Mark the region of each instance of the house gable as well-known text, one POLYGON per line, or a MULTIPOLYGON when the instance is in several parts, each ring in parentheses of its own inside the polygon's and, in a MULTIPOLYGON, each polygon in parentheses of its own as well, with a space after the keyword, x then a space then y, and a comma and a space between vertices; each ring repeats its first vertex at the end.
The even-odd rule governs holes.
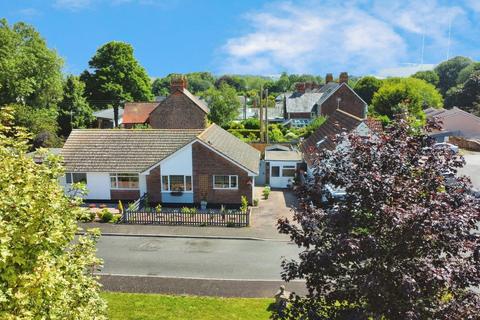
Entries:
POLYGON ((323 98, 319 103, 319 115, 331 115, 338 108, 360 118, 365 118, 366 114, 367 104, 356 94, 354 90, 349 87, 346 83, 343 83, 328 95, 323 98), (338 102, 337 99, 341 99, 338 102))

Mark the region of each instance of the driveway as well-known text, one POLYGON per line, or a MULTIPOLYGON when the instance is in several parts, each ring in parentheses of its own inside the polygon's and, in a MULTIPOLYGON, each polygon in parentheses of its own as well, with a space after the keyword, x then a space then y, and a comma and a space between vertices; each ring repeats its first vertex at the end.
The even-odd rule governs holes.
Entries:
POLYGON ((459 173, 464 175, 469 176, 472 181, 474 189, 479 190, 480 192, 480 152, 469 152, 468 154, 464 155, 465 161, 466 159, 466 164, 464 167, 459 170, 459 173))

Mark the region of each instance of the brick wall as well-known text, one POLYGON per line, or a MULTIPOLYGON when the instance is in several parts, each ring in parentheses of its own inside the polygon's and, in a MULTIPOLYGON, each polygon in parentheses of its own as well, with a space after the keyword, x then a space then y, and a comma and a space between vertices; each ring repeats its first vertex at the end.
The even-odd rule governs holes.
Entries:
POLYGON ((159 203, 162 201, 161 196, 161 181, 160 166, 159 166, 154 169, 151 170, 149 175, 146 176, 147 189, 148 197, 149 201, 155 203, 159 203))
POLYGON ((138 190, 110 190, 111 201, 112 200, 124 200, 133 201, 137 200, 140 196, 140 191, 138 190))
POLYGON ((298 112, 294 113, 289 113, 289 118, 292 119, 310 119, 311 117, 311 113, 309 112, 298 112))
POLYGON ((246 196, 249 202, 252 203, 253 191, 252 185, 248 183, 254 177, 249 177, 247 172, 206 147, 197 142, 192 145, 193 177, 194 202, 199 203, 204 196, 201 191, 206 190, 206 198, 208 203, 221 204, 239 204, 241 201, 241 196, 246 196), (238 190, 223 190, 213 189, 213 175, 238 175, 238 190))
POLYGON ((365 118, 365 106, 361 99, 345 85, 343 85, 324 102, 321 107, 321 115, 330 115, 337 109, 337 105, 339 105, 341 110, 343 110, 353 115, 361 118, 365 118), (337 102, 337 98, 341 98, 341 102, 337 102))
POLYGON ((172 94, 150 114, 149 123, 153 129, 190 129, 205 128, 207 123, 206 120, 206 113, 201 109, 191 100, 180 91, 177 91, 172 94))

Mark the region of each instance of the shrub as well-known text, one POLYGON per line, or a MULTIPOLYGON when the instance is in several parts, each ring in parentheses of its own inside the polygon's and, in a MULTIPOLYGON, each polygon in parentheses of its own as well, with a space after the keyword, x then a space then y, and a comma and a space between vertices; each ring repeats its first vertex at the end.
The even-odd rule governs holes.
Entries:
POLYGON ((188 207, 182 207, 181 209, 181 213, 184 214, 188 214, 190 210, 189 209, 188 207))
POLYGON ((102 222, 107 223, 105 222, 110 222, 113 218, 113 213, 112 213, 106 208, 104 209, 103 209, 99 212, 99 216, 102 222))
POLYGON ((259 199, 257 198, 256 198, 253 200, 253 204, 256 208, 257 207, 259 203, 259 199))
POLYGON ((161 213, 162 209, 162 205, 160 204, 158 204, 155 208, 155 210, 157 213, 161 213))
POLYGON ((241 207, 240 209, 242 213, 246 213, 248 209, 248 201, 246 197, 247 196, 241 196, 241 207))
POLYGON ((109 222, 114 223, 116 223, 121 219, 122 215, 120 214, 114 214, 112 218, 109 222))
POLYGON ((119 212, 121 213, 125 212, 124 211, 123 205, 121 200, 119 200, 118 207, 119 212))
POLYGON ((271 191, 271 190, 269 186, 266 186, 263 190, 262 195, 263 193, 264 199, 268 199, 269 195, 271 191))
POLYGON ((255 118, 248 118, 250 119, 243 120, 242 123, 245 129, 256 129, 256 130, 260 129, 260 123, 259 119, 255 118))
POLYGON ((96 213, 92 211, 86 210, 82 213, 82 214, 80 218, 78 219, 82 222, 93 222, 96 216, 96 213))

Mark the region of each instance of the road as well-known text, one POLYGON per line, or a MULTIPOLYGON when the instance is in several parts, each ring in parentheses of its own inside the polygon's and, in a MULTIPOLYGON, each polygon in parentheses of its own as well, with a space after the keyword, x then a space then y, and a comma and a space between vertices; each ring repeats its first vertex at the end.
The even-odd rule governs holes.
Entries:
POLYGON ((104 260, 104 266, 100 273, 105 274, 170 277, 181 278, 224 279, 259 280, 280 280, 280 265, 282 257, 293 258, 298 257, 299 249, 295 245, 282 241, 231 240, 227 239, 164 238, 160 237, 113 236, 103 236, 97 245, 98 251, 97 255, 104 260))
POLYGON ((459 171, 460 174, 468 175, 471 179, 475 190, 480 190, 480 153, 476 153, 474 154, 470 154, 464 155, 465 161, 466 159, 466 163, 465 167, 461 168, 459 171))

